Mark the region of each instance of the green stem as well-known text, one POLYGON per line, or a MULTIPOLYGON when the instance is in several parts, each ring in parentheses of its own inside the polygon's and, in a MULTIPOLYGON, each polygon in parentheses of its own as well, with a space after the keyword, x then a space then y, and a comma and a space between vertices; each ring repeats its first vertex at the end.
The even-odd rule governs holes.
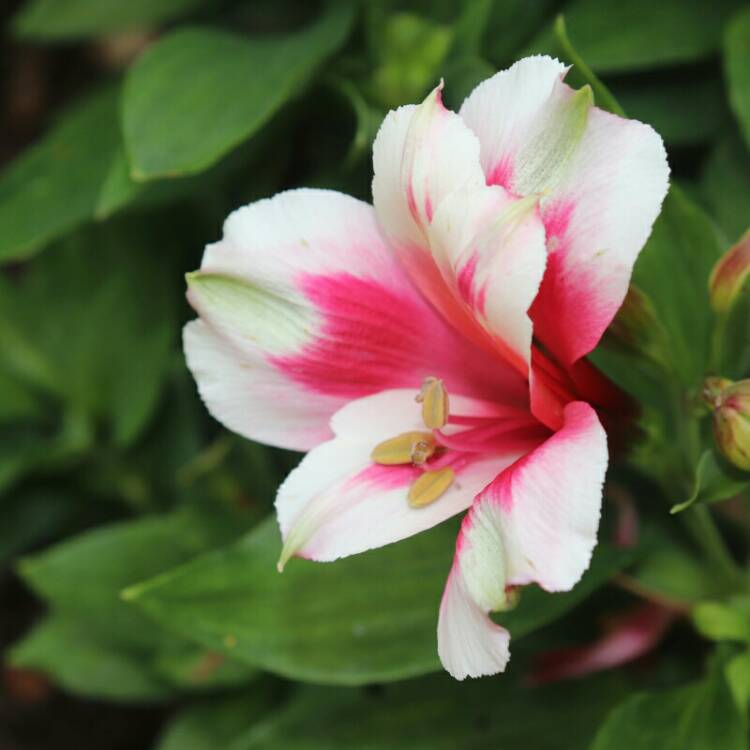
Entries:
POLYGON ((744 579, 742 571, 736 562, 731 556, 721 535, 707 507, 703 505, 694 505, 680 515, 686 528, 696 543, 703 551, 707 559, 714 569, 717 575, 725 580, 730 590, 742 586, 744 579))

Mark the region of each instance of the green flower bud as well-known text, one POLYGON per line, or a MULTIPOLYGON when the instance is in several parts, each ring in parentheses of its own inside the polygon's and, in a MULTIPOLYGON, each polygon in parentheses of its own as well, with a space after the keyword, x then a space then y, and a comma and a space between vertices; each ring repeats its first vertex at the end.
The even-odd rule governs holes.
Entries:
POLYGON ((721 378, 709 378, 704 385, 704 399, 713 411, 713 430, 718 447, 727 460, 740 469, 750 472, 750 379, 734 382, 721 378))

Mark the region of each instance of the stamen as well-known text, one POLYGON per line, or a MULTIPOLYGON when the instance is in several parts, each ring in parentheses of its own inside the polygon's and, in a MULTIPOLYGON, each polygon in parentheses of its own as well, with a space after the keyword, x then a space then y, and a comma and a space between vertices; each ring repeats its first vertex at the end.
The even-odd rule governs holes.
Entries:
POLYGON ((434 436, 428 432, 415 431, 407 432, 382 442, 375 446, 371 453, 371 461, 381 465, 397 465, 413 463, 422 464, 433 454, 436 448, 436 442, 434 436))
POLYGON ((411 486, 408 493, 408 501, 410 506, 414 508, 420 508, 428 505, 435 501, 445 493, 452 484, 455 478, 455 472, 451 467, 446 467, 436 471, 425 471, 421 475, 411 486))
POLYGON ((421 390, 416 399, 422 406, 422 418, 425 425, 428 429, 440 429, 447 423, 449 414, 448 394, 442 381, 435 377, 427 377, 422 384, 421 390))

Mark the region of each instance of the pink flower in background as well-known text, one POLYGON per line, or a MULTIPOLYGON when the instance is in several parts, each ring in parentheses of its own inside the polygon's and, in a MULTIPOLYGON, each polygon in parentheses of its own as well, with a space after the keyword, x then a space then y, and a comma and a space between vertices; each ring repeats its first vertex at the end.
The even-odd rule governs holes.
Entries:
POLYGON ((201 270, 189 276, 189 300, 201 317, 185 326, 185 354, 208 409, 227 427, 254 440, 309 453, 279 489, 276 505, 284 543, 279 567, 294 555, 324 562, 398 541, 466 510, 440 609, 437 643, 443 666, 458 679, 503 671, 509 657, 509 636, 488 614, 505 607, 513 587, 535 582, 550 592, 568 590, 581 578, 595 546, 607 456, 606 436, 594 408, 614 398, 608 383, 582 359, 596 344, 624 298, 634 262, 649 233, 667 189, 668 171, 662 141, 650 127, 595 109, 588 87, 576 92, 562 82, 567 68, 548 57, 531 57, 479 85, 456 114, 442 106, 439 86, 421 105, 401 107, 387 116, 374 143, 373 207, 339 193, 296 189, 239 209, 226 220, 223 240, 206 248, 201 270))

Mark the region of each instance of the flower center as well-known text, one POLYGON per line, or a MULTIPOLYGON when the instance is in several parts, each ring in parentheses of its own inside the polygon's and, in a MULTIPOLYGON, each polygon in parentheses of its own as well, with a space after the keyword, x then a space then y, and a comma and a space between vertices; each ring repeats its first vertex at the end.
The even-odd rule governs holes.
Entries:
POLYGON ((421 473, 410 486, 407 496, 410 507, 421 508, 435 502, 451 487, 459 470, 483 455, 508 453, 528 448, 544 436, 545 429, 527 410, 516 407, 502 407, 488 416, 461 415, 450 413, 448 394, 443 382, 437 377, 427 377, 415 399, 421 406, 422 421, 426 429, 406 432, 377 444, 370 454, 374 463, 385 466, 412 465, 420 469, 421 473))

